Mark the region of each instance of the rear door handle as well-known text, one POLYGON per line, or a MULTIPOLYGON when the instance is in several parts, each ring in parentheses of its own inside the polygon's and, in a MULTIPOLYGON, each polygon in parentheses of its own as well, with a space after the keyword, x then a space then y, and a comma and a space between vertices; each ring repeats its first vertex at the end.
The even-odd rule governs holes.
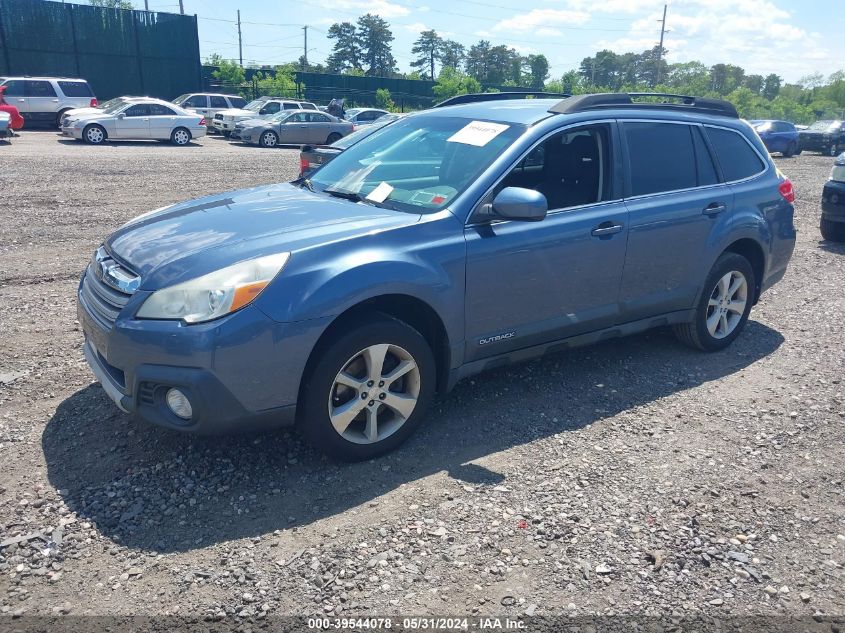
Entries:
POLYGON ((719 214, 727 210, 727 206, 723 203, 713 202, 703 209, 702 213, 709 216, 714 216, 719 214))
POLYGON ((623 228, 622 224, 607 221, 600 224, 591 231, 591 235, 598 237, 603 237, 615 234, 621 232, 623 228))

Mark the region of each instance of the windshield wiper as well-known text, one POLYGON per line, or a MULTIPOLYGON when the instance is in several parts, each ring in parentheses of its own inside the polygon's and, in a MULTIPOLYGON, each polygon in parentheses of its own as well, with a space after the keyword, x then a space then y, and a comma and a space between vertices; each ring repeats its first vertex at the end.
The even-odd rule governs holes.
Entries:
POLYGON ((358 202, 365 201, 365 198, 359 194, 354 192, 334 189, 328 188, 321 190, 325 193, 338 198, 349 200, 354 202, 358 202))
POLYGON ((309 191, 314 192, 315 190, 313 184, 309 178, 301 178, 294 183, 301 187, 306 187, 309 191))

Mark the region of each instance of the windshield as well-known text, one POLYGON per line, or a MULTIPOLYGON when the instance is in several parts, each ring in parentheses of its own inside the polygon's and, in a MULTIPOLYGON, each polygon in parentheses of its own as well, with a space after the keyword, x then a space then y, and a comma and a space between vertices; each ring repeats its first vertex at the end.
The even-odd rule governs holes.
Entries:
POLYGON ((809 128, 810 130, 819 131, 824 131, 837 125, 839 121, 831 120, 824 120, 813 123, 809 128))
POLYGON ((772 122, 768 121, 752 121, 751 123, 756 131, 760 132, 769 130, 772 126, 772 122))
POLYGON ((465 118, 428 115, 401 119, 376 131, 366 138, 350 147, 314 174, 309 183, 317 190, 379 206, 420 213, 429 213, 446 207, 493 162, 498 155, 525 131, 525 125, 475 121, 465 118))
POLYGON ((191 95, 189 94, 184 94, 175 98, 172 102, 178 105, 180 105, 191 95))
POLYGON ((265 102, 264 100, 253 100, 244 107, 245 110, 258 111, 262 108, 265 102))
POLYGON ((109 114, 113 113, 127 105, 126 101, 122 99, 114 99, 114 100, 104 103, 102 109, 103 112, 109 114))
POLYGON ((272 115, 265 115, 265 118, 275 122, 280 122, 286 119, 297 112, 296 110, 284 110, 272 115))

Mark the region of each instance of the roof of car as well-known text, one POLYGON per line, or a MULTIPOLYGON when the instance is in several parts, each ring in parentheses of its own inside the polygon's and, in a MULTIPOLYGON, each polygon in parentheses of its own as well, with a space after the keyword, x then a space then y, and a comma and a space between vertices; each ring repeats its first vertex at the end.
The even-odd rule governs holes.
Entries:
POLYGON ((57 80, 62 81, 87 82, 87 80, 79 78, 66 77, 36 76, 7 76, 2 78, 4 80, 57 80))
POLYGON ((435 108, 425 113, 435 116, 455 116, 499 121, 527 125, 532 125, 551 116, 548 110, 559 102, 559 99, 511 99, 513 100, 486 101, 435 108))

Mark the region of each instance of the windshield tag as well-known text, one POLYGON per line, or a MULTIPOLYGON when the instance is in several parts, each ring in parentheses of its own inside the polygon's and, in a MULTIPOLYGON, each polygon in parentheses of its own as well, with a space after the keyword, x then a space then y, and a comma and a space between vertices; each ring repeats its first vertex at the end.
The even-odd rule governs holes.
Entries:
POLYGON ((496 123, 477 121, 473 121, 447 139, 450 142, 460 143, 482 147, 488 143, 498 135, 509 128, 508 125, 496 123))
POLYGON ((394 188, 388 183, 383 181, 365 197, 368 200, 378 203, 384 202, 390 195, 394 188))

